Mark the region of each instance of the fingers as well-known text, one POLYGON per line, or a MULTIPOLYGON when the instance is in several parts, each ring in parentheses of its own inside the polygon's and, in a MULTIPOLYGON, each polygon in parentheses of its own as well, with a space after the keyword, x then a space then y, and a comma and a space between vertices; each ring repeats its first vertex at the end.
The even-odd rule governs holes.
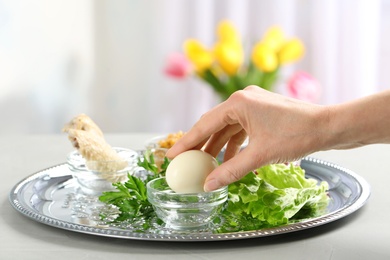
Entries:
POLYGON ((246 131, 242 129, 242 130, 230 138, 225 151, 224 157, 224 161, 228 161, 229 160, 237 154, 241 149, 241 145, 243 144, 247 137, 247 135, 246 131))
POLYGON ((166 156, 169 158, 174 158, 179 154, 187 150, 194 149, 200 149, 209 139, 213 134, 218 132, 228 125, 224 120, 223 116, 220 115, 226 115, 225 111, 227 106, 224 105, 224 102, 208 112, 202 116, 196 124, 167 152, 166 156))
POLYGON ((208 176, 205 183, 204 188, 206 192, 215 190, 222 187, 230 184, 240 179, 248 173, 253 170, 261 166, 261 158, 258 158, 256 151, 249 144, 249 146, 233 157, 229 160, 223 163, 212 172, 208 176))
POLYGON ((212 135, 208 142, 207 142, 206 146, 204 150, 208 153, 215 157, 217 156, 226 143, 230 142, 230 139, 242 130, 242 128, 239 124, 235 124, 233 125, 229 125, 224 128, 220 131, 212 135))
POLYGON ((196 149, 198 150, 202 148, 207 141, 208 141, 209 137, 207 137, 202 140, 203 139, 198 139, 196 134, 192 134, 190 129, 190 131, 188 132, 178 141, 168 150, 165 156, 170 159, 172 159, 181 153, 188 150, 196 149))

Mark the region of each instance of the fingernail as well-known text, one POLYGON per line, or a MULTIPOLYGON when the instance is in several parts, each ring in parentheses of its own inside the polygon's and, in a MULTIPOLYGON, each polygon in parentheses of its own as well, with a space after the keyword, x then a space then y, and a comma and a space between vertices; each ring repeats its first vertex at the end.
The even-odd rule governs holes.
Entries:
POLYGON ((218 182, 214 179, 210 179, 212 180, 209 180, 205 183, 204 188, 205 192, 208 192, 216 190, 216 189, 220 188, 220 186, 218 182))

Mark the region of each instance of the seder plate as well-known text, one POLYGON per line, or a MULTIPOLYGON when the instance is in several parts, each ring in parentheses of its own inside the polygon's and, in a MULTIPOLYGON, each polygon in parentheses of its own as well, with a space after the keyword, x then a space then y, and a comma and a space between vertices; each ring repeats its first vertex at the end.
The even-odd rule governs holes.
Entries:
POLYGON ((140 232, 134 225, 113 226, 101 221, 99 215, 103 211, 108 209, 97 200, 98 196, 85 194, 79 189, 68 168, 67 164, 60 164, 35 173, 17 183, 11 191, 9 197, 12 206, 20 213, 36 221, 47 225, 66 230, 100 236, 128 239, 159 241, 210 241, 231 240, 271 236, 298 231, 315 227, 335 221, 351 214, 363 206, 370 196, 370 186, 364 179, 352 171, 334 164, 313 158, 308 157, 301 160, 301 166, 306 172, 306 176, 321 181, 327 181, 329 185, 329 195, 331 199, 328 209, 328 213, 319 217, 304 220, 299 222, 278 227, 257 230, 228 233, 213 233, 213 226, 204 229, 190 232, 171 230, 160 224, 155 225, 147 231, 140 232))

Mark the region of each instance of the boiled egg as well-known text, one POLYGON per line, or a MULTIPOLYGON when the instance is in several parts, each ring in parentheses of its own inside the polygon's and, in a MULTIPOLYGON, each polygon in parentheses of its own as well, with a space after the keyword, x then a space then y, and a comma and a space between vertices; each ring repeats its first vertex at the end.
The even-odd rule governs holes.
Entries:
POLYGON ((199 150, 190 150, 180 154, 172 160, 167 168, 166 173, 166 180, 168 185, 174 192, 179 193, 197 193, 204 192, 203 185, 204 187, 205 180, 208 175, 212 171, 218 166, 218 162, 214 157, 207 153, 203 151, 199 150))

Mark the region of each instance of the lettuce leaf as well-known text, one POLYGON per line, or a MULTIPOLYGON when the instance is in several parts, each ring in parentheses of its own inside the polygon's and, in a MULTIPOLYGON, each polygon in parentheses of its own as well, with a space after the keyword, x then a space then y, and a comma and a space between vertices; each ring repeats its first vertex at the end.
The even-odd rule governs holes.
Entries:
POLYGON ((308 218, 318 216, 325 213, 330 199, 327 195, 328 184, 325 182, 318 183, 316 179, 309 179, 305 178, 305 171, 300 167, 292 164, 288 165, 282 164, 275 164, 262 167, 248 174, 240 180, 228 186, 229 196, 227 205, 222 213, 222 217, 225 218, 225 224, 221 226, 219 232, 228 232, 243 231, 283 225, 304 218, 308 218))

